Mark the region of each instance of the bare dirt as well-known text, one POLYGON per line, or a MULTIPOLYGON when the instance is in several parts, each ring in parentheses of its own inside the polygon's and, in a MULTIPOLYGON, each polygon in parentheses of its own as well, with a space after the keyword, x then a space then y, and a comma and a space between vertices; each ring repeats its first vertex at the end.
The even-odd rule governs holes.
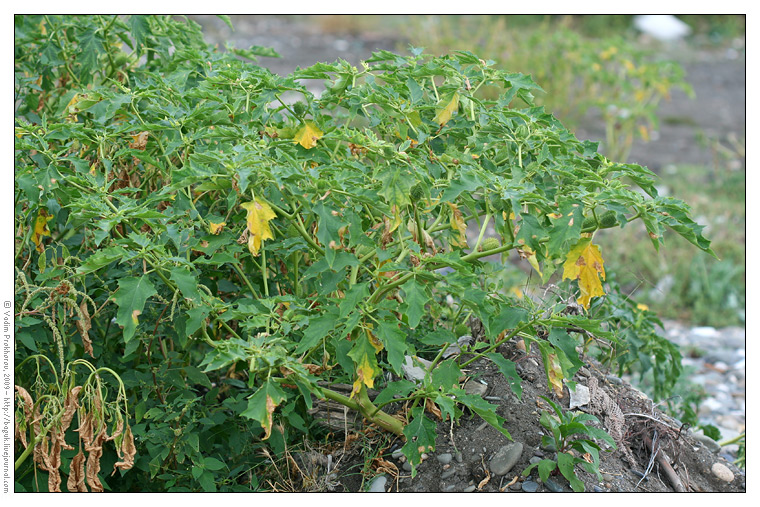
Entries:
MULTIPOLYGON (((521 491, 522 472, 536 455, 552 459, 553 451, 540 449, 543 428, 539 423, 541 411, 550 408, 539 396, 547 396, 568 409, 568 388, 561 399, 549 391, 540 355, 527 356, 511 342, 501 347, 500 353, 519 364, 523 390, 521 401, 515 397, 505 379, 492 364, 485 361, 473 363, 468 375, 485 383, 487 390, 484 396, 499 397, 497 413, 506 419, 505 425, 515 442, 523 443, 523 452, 514 467, 502 477, 491 474, 489 461, 509 440, 474 414, 465 414, 456 425, 440 420, 436 448, 418 468, 414 479, 391 454, 402 444, 373 436, 365 427, 362 439, 350 430, 346 441, 365 442, 332 452, 328 473, 324 452, 314 461, 312 480, 302 482, 301 490, 365 491, 374 477, 383 472, 387 479, 384 491, 419 492, 465 491, 508 492, 521 491), (447 453, 461 457, 443 465, 435 456, 447 453), (380 445, 372 451, 376 458, 368 468, 367 443, 380 445)), ((600 470, 605 478, 601 483, 592 475, 578 469, 578 475, 590 492, 671 492, 680 487, 666 477, 665 466, 656 459, 647 473, 653 454, 644 440, 653 438, 686 492, 745 492, 746 476, 732 464, 711 452, 676 421, 666 418, 642 392, 615 378, 586 358, 587 366, 572 379, 586 386, 591 376, 625 414, 642 414, 646 416, 625 416, 624 439, 638 464, 630 464, 620 449, 601 453, 600 470), (727 482, 716 477, 711 468, 719 462, 732 471, 734 480, 727 482)), ((696 100, 678 92, 661 105, 658 138, 646 144, 636 142, 629 161, 658 171, 672 164, 713 165, 718 155, 703 138, 725 142, 733 136, 743 140, 745 135, 745 64, 743 41, 735 41, 732 48, 704 50, 681 45, 661 49, 682 64, 696 93, 696 100)), ((220 20, 211 16, 194 16, 202 24, 208 41, 222 46, 227 42, 243 48, 255 45, 273 47, 283 58, 262 58, 260 64, 281 75, 317 62, 344 59, 356 65, 377 49, 402 50, 408 43, 372 30, 357 34, 324 33, 324 21, 307 17, 267 16, 233 16, 234 33, 220 20)), ((578 138, 603 139, 603 127, 591 114, 578 133, 578 138)), ((560 475, 552 478, 565 492, 571 489, 560 475)), ((547 484, 539 484, 537 492, 549 491, 547 484)), ((535 470, 531 479, 538 480, 535 470)))

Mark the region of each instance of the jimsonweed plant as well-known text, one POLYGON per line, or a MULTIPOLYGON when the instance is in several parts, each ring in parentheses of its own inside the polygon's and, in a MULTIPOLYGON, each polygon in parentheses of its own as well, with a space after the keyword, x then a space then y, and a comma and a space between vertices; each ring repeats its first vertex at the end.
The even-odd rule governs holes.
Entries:
MULTIPOLYGON (((601 346, 625 350, 626 344, 604 323, 586 314, 603 303, 604 260, 593 238, 595 231, 642 220, 656 249, 662 244, 664 228, 671 228, 704 251, 711 249, 682 201, 656 195, 653 174, 641 166, 616 163, 597 153, 597 143, 579 141, 548 112, 532 105, 537 84, 527 75, 499 70, 467 51, 434 58, 413 47, 406 56, 378 50, 356 68, 344 61, 316 64, 282 78, 255 64, 256 55, 273 55, 259 47, 222 53, 206 45, 196 23, 162 16, 17 16, 16 20, 15 259, 19 294, 34 286, 16 306, 17 362, 34 353, 70 362, 87 354, 97 367, 108 367, 122 376, 137 449, 134 468, 105 482, 111 490, 140 489, 226 491, 259 488, 269 458, 302 437, 323 434, 308 412, 323 399, 359 412, 366 422, 405 440, 403 451, 415 467, 435 445, 435 419, 458 419, 466 406, 509 437, 495 406, 459 387, 462 369, 482 357, 496 364, 519 398, 522 388, 514 365, 496 347, 517 336, 537 345, 557 397, 582 363, 576 348, 585 340, 601 340, 601 346), (517 250, 546 282, 557 271, 565 290, 575 292, 583 313, 568 312, 563 301, 542 306, 507 291, 495 281, 499 267, 482 259, 517 250), (446 353, 473 316, 486 334, 467 355, 446 353), (89 303, 87 316, 72 313, 71 302, 49 295, 64 284, 89 303), (429 360, 423 379, 405 380, 402 366, 415 356, 429 360), (326 91, 315 97, 303 83, 309 80, 325 81, 326 91), (496 84, 506 91, 497 99, 483 98, 482 89, 496 84), (394 402, 409 402, 395 414, 383 410, 394 402)), ((17 384, 28 387, 35 379, 19 369, 17 384)), ((17 488, 39 488, 27 480, 17 488)))

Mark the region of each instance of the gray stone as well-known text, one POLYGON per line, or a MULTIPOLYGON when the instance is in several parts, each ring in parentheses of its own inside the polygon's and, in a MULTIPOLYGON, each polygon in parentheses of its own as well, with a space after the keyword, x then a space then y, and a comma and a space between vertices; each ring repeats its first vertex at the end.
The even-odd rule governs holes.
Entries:
POLYGON ((606 375, 606 379, 613 384, 620 385, 622 385, 623 381, 619 377, 612 375, 606 375))
POLYGON ((401 367, 407 379, 416 382, 420 382, 424 379, 426 370, 433 362, 420 358, 408 356, 404 356, 405 360, 401 367))
POLYGON ((570 398, 569 409, 572 409, 583 406, 589 403, 590 399, 590 393, 589 388, 585 386, 580 384, 576 384, 575 391, 570 390, 570 398))
POLYGON ((550 477, 544 482, 544 484, 549 491, 560 493, 567 492, 563 487, 563 486, 550 477))
POLYGON ((732 471, 726 466, 721 463, 714 463, 711 468, 712 473, 721 480, 729 483, 734 480, 734 475, 732 471))
POLYGON ((451 453, 445 453, 436 456, 437 461, 442 464, 448 464, 452 461, 453 457, 451 453))
POLYGON ((537 491, 539 486, 536 482, 532 481, 526 481, 522 483, 522 490, 526 492, 535 492, 537 491))
POLYGON ((448 479, 456 475, 457 473, 457 469, 453 468, 450 469, 445 471, 441 474, 441 479, 444 480, 448 479))
POLYGON ((455 459, 457 462, 458 463, 462 463, 463 461, 463 457, 461 452, 457 451, 455 455, 455 459))
POLYGON ((513 442, 501 447, 491 459, 489 465, 491 472, 498 476, 506 475, 515 465, 520 458, 523 450, 523 444, 520 442, 513 442))
POLYGON ((594 485, 593 488, 594 492, 603 492, 604 490, 600 487, 598 485, 594 485))
POLYGON ((467 394, 482 396, 487 392, 488 386, 481 383, 473 379, 471 379, 464 385, 464 389, 467 394))
POLYGON ((542 459, 541 457, 535 456, 529 459, 530 463, 531 464, 535 464, 541 461, 542 459))
POLYGON ((403 453, 401 449, 398 449, 391 454, 392 458, 397 459, 401 458, 403 455, 403 453))
POLYGON ((408 462, 407 462, 403 464, 403 470, 408 471, 406 472, 410 472, 412 471, 412 467, 410 463, 408 462))
POLYGON ((711 452, 715 454, 720 453, 721 447, 716 441, 709 437, 705 435, 700 431, 693 434, 694 439, 704 444, 707 449, 711 452))
POLYGON ((476 487, 475 485, 471 485, 469 486, 462 491, 466 493, 467 493, 475 491, 476 487))
POLYGON ((453 492, 457 488, 457 484, 453 484, 446 486, 447 487, 443 490, 446 492, 453 492))
POLYGON ((387 482, 387 479, 385 475, 379 475, 372 480, 369 487, 368 492, 385 492, 385 486, 387 482))

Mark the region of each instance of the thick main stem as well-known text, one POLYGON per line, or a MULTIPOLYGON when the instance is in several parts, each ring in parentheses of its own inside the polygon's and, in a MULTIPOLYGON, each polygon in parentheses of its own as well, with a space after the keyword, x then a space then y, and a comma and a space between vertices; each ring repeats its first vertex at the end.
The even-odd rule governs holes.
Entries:
POLYGON ((364 385, 363 384, 354 399, 350 398, 329 389, 322 389, 325 398, 341 404, 362 414, 362 416, 372 423, 376 424, 385 430, 403 437, 403 423, 399 420, 384 412, 374 405, 369 398, 364 385))

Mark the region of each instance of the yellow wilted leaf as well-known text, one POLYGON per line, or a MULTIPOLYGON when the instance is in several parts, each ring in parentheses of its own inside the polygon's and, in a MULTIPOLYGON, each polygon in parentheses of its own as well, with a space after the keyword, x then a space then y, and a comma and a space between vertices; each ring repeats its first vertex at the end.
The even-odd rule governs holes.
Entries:
POLYGON ((649 307, 645 304, 640 303, 638 304, 637 305, 637 309, 641 310, 642 311, 648 311, 649 309, 649 307))
POLYGON ((548 362, 547 368, 548 372, 548 379, 554 391, 558 398, 563 398, 563 375, 560 363, 557 354, 549 354, 547 358, 548 362))
POLYGON ((353 397, 360 389, 362 384, 366 385, 369 389, 374 386, 374 378, 379 372, 379 371, 370 359, 369 354, 364 354, 361 359, 361 360, 357 366, 357 378, 353 384, 353 388, 350 397, 353 397))
POLYGON ((518 250, 522 258, 526 259, 536 272, 543 278, 543 275, 536 257, 535 252, 529 246, 525 245, 518 250))
POLYGON ((591 298, 605 295, 600 279, 605 279, 604 262, 598 247, 592 243, 590 239, 586 238, 582 238, 569 252, 564 266, 563 279, 577 279, 581 292, 581 296, 577 301, 587 309, 589 308, 591 298))
POLYGON ((209 222, 209 232, 213 235, 218 235, 222 230, 226 224, 226 222, 217 223, 211 222, 209 222))
POLYGON ((306 121, 303 125, 297 132, 294 138, 294 142, 299 144, 306 149, 310 149, 315 147, 319 139, 323 136, 323 132, 318 128, 314 122, 310 121, 306 121))
POLYGON ((648 128, 647 127, 643 125, 639 125, 638 128, 640 136, 645 142, 648 142, 650 137, 648 128))
POLYGON ((132 313, 132 320, 136 326, 137 325, 139 324, 138 316, 141 314, 141 311, 139 310, 133 310, 132 313))
POLYGON ((456 205, 457 204, 447 203, 452 212, 450 222, 451 228, 459 233, 459 238, 453 238, 452 243, 455 246, 467 248, 466 225, 461 212, 456 205))
POLYGON ((37 251, 41 254, 43 250, 41 246, 42 241, 42 237, 51 235, 47 222, 53 219, 53 216, 48 214, 47 209, 41 208, 35 221, 32 236, 32 240, 36 246, 37 251))
POLYGON ((447 104, 445 100, 439 102, 434 120, 441 126, 445 125, 451 118, 454 112, 458 109, 459 101, 459 94, 455 92, 447 104))
POLYGON ((248 247, 253 256, 258 256, 262 241, 266 239, 274 239, 268 222, 277 216, 268 204, 258 199, 253 201, 241 204, 242 207, 247 210, 247 227, 250 234, 248 241, 248 247))

